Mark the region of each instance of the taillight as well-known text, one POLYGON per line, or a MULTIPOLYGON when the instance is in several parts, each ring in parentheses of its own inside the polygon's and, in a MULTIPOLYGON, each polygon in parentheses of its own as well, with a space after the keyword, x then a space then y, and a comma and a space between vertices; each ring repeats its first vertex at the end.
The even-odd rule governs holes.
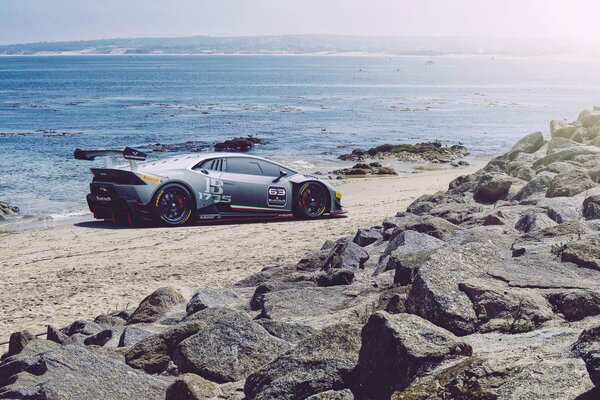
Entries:
POLYGON ((93 176, 94 174, 93 182, 102 182, 119 184, 126 185, 144 185, 146 184, 142 179, 132 172, 128 171, 119 170, 113 169, 99 169, 93 168, 92 170, 93 176))

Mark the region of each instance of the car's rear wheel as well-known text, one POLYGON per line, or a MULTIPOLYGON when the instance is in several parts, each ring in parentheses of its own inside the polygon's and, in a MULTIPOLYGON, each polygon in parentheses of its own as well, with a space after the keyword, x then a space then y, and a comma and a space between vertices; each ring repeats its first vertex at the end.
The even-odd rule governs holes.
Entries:
POLYGON ((191 221, 194 213, 194 200, 189 190, 183 185, 175 183, 170 183, 161 188, 158 192, 153 202, 153 212, 155 222, 167 226, 174 226, 183 225, 191 221))
POLYGON ((297 187, 294 194, 294 216, 298 218, 313 219, 320 217, 328 210, 329 204, 329 196, 325 187, 321 184, 317 182, 306 182, 297 187))

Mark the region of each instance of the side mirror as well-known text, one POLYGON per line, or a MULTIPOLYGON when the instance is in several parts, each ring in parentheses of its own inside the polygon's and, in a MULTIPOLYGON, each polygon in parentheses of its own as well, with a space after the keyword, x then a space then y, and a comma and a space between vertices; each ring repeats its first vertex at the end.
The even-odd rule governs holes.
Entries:
POLYGON ((278 176, 277 178, 273 180, 273 183, 275 183, 277 182, 282 178, 288 175, 288 173, 284 170, 281 169, 280 172, 279 178, 278 176))

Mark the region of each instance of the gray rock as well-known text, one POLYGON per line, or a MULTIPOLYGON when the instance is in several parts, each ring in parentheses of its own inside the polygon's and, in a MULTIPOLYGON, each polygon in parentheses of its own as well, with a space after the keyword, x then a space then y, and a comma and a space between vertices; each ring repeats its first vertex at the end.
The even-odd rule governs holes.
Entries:
POLYGON ((522 138, 512 147, 511 152, 515 152, 534 153, 541 148, 544 144, 544 138, 542 132, 534 132, 522 138))
POLYGON ((580 146, 580 144, 569 139, 571 138, 557 137, 553 137, 548 143, 547 154, 551 154, 561 150, 573 147, 580 146))
POLYGON ((137 369, 142 369, 149 373, 159 373, 164 371, 172 360, 173 353, 180 342, 197 333, 207 328, 206 322, 198 321, 191 321, 174 327, 162 333, 149 336, 141 340, 129 349, 125 355, 125 360, 128 365, 137 369))
POLYGON ((590 316, 600 315, 600 292, 583 289, 562 289, 562 290, 545 294, 546 297, 555 311, 561 313, 566 320, 571 321, 578 321, 590 316))
POLYGON ((196 292, 186 306, 186 311, 188 315, 190 315, 198 311, 200 311, 206 308, 217 307, 230 307, 236 304, 240 301, 238 296, 233 292, 229 290, 203 288, 196 292))
POLYGON ((517 288, 512 288, 504 282, 498 280, 477 278, 473 278, 459 284, 459 289, 465 293, 473 303, 473 307, 477 315, 478 332, 484 332, 497 330, 509 333, 516 333, 530 330, 553 318, 553 312, 547 300, 540 294, 535 291, 517 288))
POLYGON ((525 233, 550 227, 556 225, 556 222, 551 219, 545 214, 529 210, 522 215, 516 223, 515 228, 521 232, 525 232, 525 233))
POLYGON ((554 221, 560 224, 571 221, 578 220, 581 216, 580 208, 578 204, 575 203, 574 199, 560 197, 556 198, 547 198, 536 203, 539 207, 546 208, 548 216, 554 221))
POLYGON ((275 359, 279 354, 289 349, 289 343, 272 336, 261 326, 249 318, 244 312, 232 312, 209 324, 207 328, 203 329, 179 343, 173 355, 174 362, 181 372, 192 372, 212 381, 219 382, 231 382, 243 379, 252 372, 275 359))
POLYGON ((513 182, 508 176, 501 174, 491 174, 487 173, 481 177, 474 191, 474 199, 479 202, 486 203, 494 203, 499 200, 506 198, 513 182))
POLYGON ((362 331, 362 343, 359 360, 359 380, 355 391, 357 399, 389 398, 394 391, 403 389, 409 385, 415 376, 451 357, 460 356, 470 356, 472 352, 472 347, 458 339, 451 333, 417 316, 409 314, 398 314, 394 315, 379 311, 371 316, 362 331))
POLYGON ((600 326, 596 326, 583 331, 574 346, 574 350, 584 361, 591 380, 597 388, 600 388, 600 326))
POLYGON ((120 337, 118 345, 120 347, 129 347, 133 346, 143 339, 147 337, 152 335, 152 333, 146 330, 136 327, 132 326, 128 326, 124 328, 124 329, 120 337))
POLYGON ((0 375, 9 370, 14 377, 9 385, 3 387, 0 397, 4 398, 40 400, 61 399, 96 399, 113 400, 132 399, 149 400, 153 399, 160 400, 164 399, 166 387, 172 382, 170 378, 149 375, 134 369, 121 362, 109 357, 101 356, 77 344, 67 345, 33 356, 4 365, 0 366, 0 375))
POLYGON ((596 219, 600 219, 600 195, 593 195, 585 198, 583 205, 583 216, 588 220, 596 219))
POLYGON ((519 201, 526 199, 536 194, 545 194, 556 174, 549 172, 544 171, 539 173, 519 190, 512 199, 519 201))
POLYGON ((261 284, 257 286, 252 297, 250 301, 250 306, 251 310, 260 310, 263 306, 263 301, 265 293, 273 292, 281 290, 290 289, 297 289, 303 287, 314 287, 316 286, 314 282, 307 281, 297 282, 282 282, 276 281, 274 282, 269 282, 261 284))
POLYGON ((47 340, 49 340, 62 345, 63 344, 67 341, 68 337, 66 334, 57 329, 50 325, 48 325, 47 328, 47 340))
POLYGON ((555 120, 550 121, 550 130, 552 138, 570 138, 575 131, 576 127, 569 125, 563 121, 555 120))
POLYGON ((116 333, 116 329, 106 329, 88 337, 84 341, 84 345, 92 345, 103 346, 111 340, 116 333))
POLYGON ((595 110, 585 110, 581 112, 578 119, 582 124, 585 128, 589 128, 600 125, 600 113, 598 110, 594 109, 595 110))
POLYGON ((490 212, 483 215, 481 221, 482 219, 482 225, 484 226, 506 225, 506 217, 502 212, 501 210, 495 210, 497 211, 490 212))
POLYGON ((463 245, 448 246, 438 250, 419 268, 415 276, 406 304, 408 312, 418 315, 458 335, 465 335, 475 332, 478 320, 469 297, 463 292, 459 290, 459 283, 482 274, 489 268, 495 269, 503 263, 503 255, 496 246, 485 243, 468 243, 463 245))
POLYGON ((380 258, 382 259, 394 253, 405 253, 403 254, 434 250, 444 246, 445 242, 430 235, 411 230, 405 230, 393 236, 380 258))
POLYGON ((300 324, 277 321, 269 319, 259 319, 255 321, 260 324, 267 332, 273 336, 288 342, 297 342, 306 338, 316 333, 315 329, 309 326, 300 324))
POLYGON ((571 399, 591 400, 596 398, 596 392, 589 390, 593 387, 580 360, 541 353, 541 354, 524 355, 523 351, 513 350, 509 356, 502 354, 486 354, 462 359, 444 364, 425 375, 417 378, 411 385, 402 392, 395 393, 391 399, 414 399, 427 400, 450 399, 550 399, 556 400, 571 399))
POLYGON ((445 203, 434 206, 429 213, 429 215, 441 218, 453 224, 460 225, 472 216, 472 215, 483 211, 482 206, 477 204, 457 203, 445 203))
POLYGON ((354 400, 354 397, 352 393, 348 388, 343 390, 331 390, 319 393, 306 398, 306 400, 354 400))
POLYGON ((343 268, 352 270, 356 270, 363 267, 364 263, 369 259, 369 254, 357 244, 349 240, 340 240, 331 250, 321 269, 326 271, 330 269, 343 268))
POLYGON ((460 227, 447 221, 448 220, 433 216, 425 215, 406 220, 403 224, 397 227, 390 238, 392 240, 403 232, 409 230, 426 234, 441 240, 446 240, 460 230, 460 227))
POLYGON ((564 262, 571 262, 582 268, 587 268, 596 270, 600 270, 600 239, 596 237, 592 237, 581 240, 577 240, 569 242, 561 249, 561 260, 564 262))
POLYGON ((392 253, 387 264, 387 269, 395 271, 394 278, 394 283, 403 286, 411 284, 418 269, 422 265, 426 262, 436 249, 434 249, 408 253, 400 251, 396 251, 392 253))
POLYGON ((357 244, 347 239, 338 240, 338 241, 328 254, 321 267, 322 271, 317 275, 315 280, 319 286, 326 286, 349 285, 354 279, 354 275, 357 270, 363 267, 365 263, 369 258, 369 254, 361 247, 357 244))
POLYGON ((36 339, 35 336, 28 331, 18 331, 11 334, 9 340, 8 352, 3 355, 2 358, 3 359, 10 356, 21 353, 21 352, 25 347, 28 343, 36 339))
POLYGON ((587 173, 579 170, 575 170, 560 174, 559 174, 552 180, 546 194, 547 197, 571 197, 592 188, 596 186, 587 173))
POLYGON ((20 211, 18 207, 14 206, 12 206, 9 204, 5 202, 0 201, 0 220, 4 219, 5 216, 8 215, 12 214, 17 213, 20 211))
POLYGON ((354 270, 343 268, 338 268, 336 269, 330 269, 326 271, 321 272, 316 275, 315 279, 319 287, 326 287, 342 285, 350 285, 354 281, 355 275, 354 270))
POLYGON ((216 397, 219 393, 218 388, 211 382, 197 375, 189 373, 180 375, 167 389, 165 400, 207 400, 216 397))
POLYGON ((349 287, 345 286, 322 287, 293 289, 288 289, 265 294, 263 304, 263 309, 259 317, 307 325, 317 329, 340 322, 355 322, 360 319, 358 315, 377 301, 379 294, 377 290, 363 291, 354 287, 356 284, 349 287))
POLYGON ((365 247, 378 241, 383 239, 382 233, 380 229, 369 228, 371 229, 359 229, 354 237, 353 242, 357 244, 362 247, 365 247))
POLYGON ((314 335, 302 341, 293 349, 285 353, 258 371, 250 375, 247 379, 244 387, 244 391, 248 400, 263 400, 270 399, 293 400, 303 400, 310 396, 330 390, 341 390, 349 388, 356 380, 355 370, 358 360, 358 355, 361 343, 359 327, 346 324, 340 324, 328 327, 314 335))
POLYGON ((555 163, 559 161, 566 161, 571 160, 577 156, 582 155, 591 155, 600 153, 600 149, 593 148, 589 146, 581 146, 579 147, 574 147, 561 150, 555 152, 547 155, 535 161, 531 166, 535 169, 555 163))
POLYGON ((85 320, 76 320, 68 327, 67 332, 69 336, 76 334, 80 334, 88 336, 93 335, 102 331, 103 329, 102 327, 94 322, 85 320))
POLYGON ((126 319, 120 317, 107 314, 103 314, 98 316, 93 321, 102 327, 102 328, 107 329, 114 327, 121 327, 126 323, 126 319))
POLYGON ((127 325, 145 322, 148 323, 155 322, 166 315, 166 314, 172 307, 185 302, 185 299, 178 290, 171 287, 161 287, 145 298, 143 300, 127 321, 127 325))

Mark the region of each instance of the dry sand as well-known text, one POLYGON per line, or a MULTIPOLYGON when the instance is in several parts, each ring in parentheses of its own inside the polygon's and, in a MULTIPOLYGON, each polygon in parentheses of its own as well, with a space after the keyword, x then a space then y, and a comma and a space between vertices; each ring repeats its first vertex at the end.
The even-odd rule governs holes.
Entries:
POLYGON ((447 188, 448 183, 457 176, 474 172, 474 167, 423 172, 387 178, 361 178, 351 179, 335 184, 344 195, 343 202, 350 212, 347 218, 327 219, 312 221, 295 221, 167 228, 116 228, 105 222, 92 222, 0 233, 2 248, 0 255, 0 342, 5 342, 12 331, 27 329, 36 334, 44 332, 47 323, 60 327, 78 318, 90 318, 116 308, 135 307, 141 299, 160 286, 170 285, 178 288, 189 298, 197 288, 227 286, 265 267, 297 262, 307 252, 319 249, 324 241, 355 233, 357 228, 378 225, 385 218, 401 211, 418 196, 447 188))

